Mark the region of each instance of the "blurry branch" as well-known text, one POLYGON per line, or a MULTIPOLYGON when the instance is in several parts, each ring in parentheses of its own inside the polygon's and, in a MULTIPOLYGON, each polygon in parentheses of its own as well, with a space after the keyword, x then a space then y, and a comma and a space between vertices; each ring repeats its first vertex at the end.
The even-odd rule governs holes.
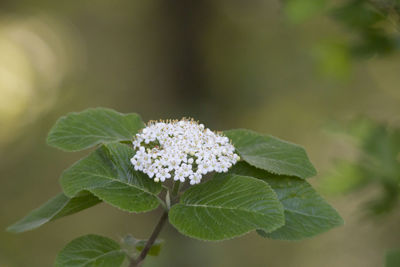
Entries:
POLYGON ((164 3, 160 11, 160 15, 164 17, 165 23, 163 27, 167 34, 163 40, 168 49, 170 54, 169 61, 167 62, 172 80, 174 93, 181 105, 202 109, 198 105, 203 102, 202 99, 208 99, 208 93, 205 84, 205 72, 203 67, 202 42, 203 34, 211 15, 212 8, 210 8, 208 0, 189 1, 181 0, 172 0, 164 3))

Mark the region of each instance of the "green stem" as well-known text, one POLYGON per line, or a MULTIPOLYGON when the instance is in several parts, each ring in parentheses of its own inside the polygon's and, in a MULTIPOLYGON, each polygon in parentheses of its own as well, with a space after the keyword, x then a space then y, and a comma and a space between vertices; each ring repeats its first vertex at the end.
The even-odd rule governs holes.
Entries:
POLYGON ((172 196, 175 197, 178 195, 180 187, 180 183, 181 184, 179 180, 175 182, 173 186, 172 192, 172 196))

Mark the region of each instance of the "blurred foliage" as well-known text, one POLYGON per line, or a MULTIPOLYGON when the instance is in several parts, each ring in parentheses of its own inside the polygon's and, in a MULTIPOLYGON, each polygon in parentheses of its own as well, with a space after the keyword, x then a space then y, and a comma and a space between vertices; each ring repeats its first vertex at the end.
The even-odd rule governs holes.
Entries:
POLYGON ((316 50, 316 61, 323 74, 341 79, 348 77, 350 62, 355 59, 369 58, 376 55, 381 56, 392 54, 400 49, 400 0, 356 0, 333 2, 335 1, 297 0, 284 0, 284 12, 291 23, 300 23, 319 15, 327 15, 339 24, 344 30, 346 34, 342 37, 335 36, 327 39, 318 41, 313 50, 316 50))
POLYGON ((400 193, 400 164, 399 160, 400 146, 400 128, 389 127, 385 124, 376 122, 370 119, 362 118, 352 122, 350 126, 344 133, 352 137, 358 150, 355 161, 337 160, 335 170, 325 177, 323 185, 328 192, 335 193, 348 193, 369 185, 377 186, 380 190, 379 196, 367 203, 367 209, 373 214, 378 215, 386 213, 393 210, 397 206, 400 193))
POLYGON ((321 42, 314 47, 313 52, 314 57, 319 63, 319 70, 320 74, 324 75, 331 76, 338 79, 343 79, 348 78, 351 68, 351 64, 349 60, 350 56, 347 46, 342 43, 335 40, 328 40, 321 42))
POLYGON ((400 266, 400 249, 394 249, 389 251, 388 251, 386 255, 385 267, 396 267, 400 266))
POLYGON ((350 40, 349 48, 353 56, 358 57, 369 57, 376 54, 383 55, 391 53, 400 48, 399 44, 400 10, 400 2, 397 0, 354 0, 346 2, 340 6, 335 8, 331 11, 332 17, 346 27, 346 29, 356 36, 355 40, 350 40), (397 32, 393 33, 394 28, 397 32))
POLYGON ((302 0, 284 0, 284 12, 290 21, 294 23, 298 23, 303 22, 312 16, 325 9, 325 8, 327 4, 327 0, 310 0, 306 1, 302 0))

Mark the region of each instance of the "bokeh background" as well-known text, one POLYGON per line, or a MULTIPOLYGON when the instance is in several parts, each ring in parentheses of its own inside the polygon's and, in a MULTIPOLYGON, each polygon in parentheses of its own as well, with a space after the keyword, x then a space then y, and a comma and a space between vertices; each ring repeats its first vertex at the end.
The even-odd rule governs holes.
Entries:
MULTIPOLYGON (((320 174, 309 181, 319 189, 320 178, 333 167, 334 158, 349 157, 354 153, 341 138, 327 133, 327 125, 344 123, 361 114, 395 127, 400 125, 400 64, 395 13, 383 14, 381 20, 361 13, 360 20, 339 22, 336 15, 353 15, 351 8, 331 13, 331 7, 357 1, 275 0, 239 1, 213 0, 186 1, 182 0, 161 1, 103 0, 94 1, 2 0, 0 5, 0 267, 52 266, 57 252, 72 239, 87 233, 101 234, 118 240, 127 233, 143 239, 149 235, 159 216, 159 210, 146 214, 127 214, 104 204, 48 224, 36 230, 18 235, 5 232, 6 227, 60 191, 58 180, 60 173, 87 152, 67 153, 48 147, 44 141, 48 131, 58 117, 68 112, 99 106, 109 107, 122 112, 138 112, 146 122, 151 119, 193 117, 212 129, 249 128, 303 145, 320 174), (382 30, 369 32, 361 27, 371 28, 368 22, 382 30)), ((342 215, 347 224, 313 238, 299 242, 274 241, 262 238, 253 233, 237 239, 215 243, 206 243, 181 236, 169 225, 161 235, 167 242, 158 258, 149 257, 145 266, 266 266, 291 267, 382 266, 385 250, 400 246, 400 214, 393 212, 380 219, 366 218, 359 205, 376 193, 376 188, 367 188, 351 194, 331 197, 318 189, 342 215)))

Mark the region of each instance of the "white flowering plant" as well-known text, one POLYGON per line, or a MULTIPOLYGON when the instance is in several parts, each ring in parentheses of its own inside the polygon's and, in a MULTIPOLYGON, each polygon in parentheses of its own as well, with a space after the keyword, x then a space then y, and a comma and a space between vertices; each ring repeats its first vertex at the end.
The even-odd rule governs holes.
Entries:
POLYGON ((142 241, 127 234, 119 243, 104 236, 90 234, 74 239, 57 255, 55 267, 99 266, 141 266, 147 255, 158 255, 163 241, 156 238, 167 221, 182 234, 199 240, 216 241, 230 239, 255 230, 262 238, 285 240, 300 240, 311 237, 343 224, 342 218, 312 187, 305 179, 317 174, 303 147, 266 135, 243 129, 214 132, 194 120, 189 119, 162 121, 151 121, 145 125, 138 114, 122 114, 110 109, 96 108, 77 113, 71 113, 59 119, 50 131, 47 141, 49 145, 68 151, 78 151, 96 147, 89 155, 78 161, 62 173, 60 181, 63 192, 54 197, 19 221, 9 227, 8 231, 18 233, 34 229, 46 223, 77 212, 103 202, 127 212, 138 213, 159 209, 161 216, 150 237, 142 241))
POLYGON ((210 130, 205 128, 203 124, 199 124, 191 120, 184 119, 179 121, 161 122, 152 122, 134 137, 133 145, 136 152, 131 161, 136 171, 141 171, 145 173, 156 182, 163 182, 173 176, 173 180, 183 182, 188 178, 191 185, 200 183, 202 176, 211 172, 227 172, 229 168, 237 162, 240 158, 235 152, 235 148, 222 133, 215 133, 210 130))

